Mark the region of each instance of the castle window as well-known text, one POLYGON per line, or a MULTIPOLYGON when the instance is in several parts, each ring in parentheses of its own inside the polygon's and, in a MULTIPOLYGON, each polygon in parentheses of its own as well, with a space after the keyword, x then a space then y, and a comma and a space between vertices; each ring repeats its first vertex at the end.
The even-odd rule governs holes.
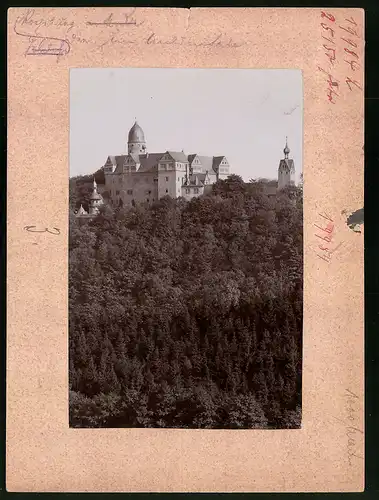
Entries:
POLYGON ((186 190, 186 194, 190 194, 190 189, 187 188, 186 190))
POLYGON ((149 203, 149 198, 147 198, 147 202, 149 203))
POLYGON ((116 195, 119 195, 120 191, 118 190, 116 190, 116 195))
POLYGON ((199 193, 199 189, 197 188, 194 189, 195 194, 199 193))
POLYGON ((168 189, 166 189, 166 193, 168 193, 168 189))
POLYGON ((169 177, 165 177, 167 183, 169 181, 169 177))
POLYGON ((150 191, 149 189, 148 194, 151 194, 151 190, 150 191))
POLYGON ((127 190, 127 194, 130 195, 132 195, 133 194, 133 190, 127 190))

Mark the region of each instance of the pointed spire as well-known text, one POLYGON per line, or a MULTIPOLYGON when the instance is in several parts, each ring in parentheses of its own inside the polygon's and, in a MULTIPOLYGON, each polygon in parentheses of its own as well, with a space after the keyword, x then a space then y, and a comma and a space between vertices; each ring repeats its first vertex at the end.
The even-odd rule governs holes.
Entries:
POLYGON ((95 193, 97 190, 97 184, 95 178, 95 177, 94 175, 93 182, 93 189, 95 193))
POLYGON ((286 135, 286 143, 285 147, 283 151, 285 155, 285 159, 288 159, 288 156, 290 152, 290 150, 288 146, 288 138, 286 135))

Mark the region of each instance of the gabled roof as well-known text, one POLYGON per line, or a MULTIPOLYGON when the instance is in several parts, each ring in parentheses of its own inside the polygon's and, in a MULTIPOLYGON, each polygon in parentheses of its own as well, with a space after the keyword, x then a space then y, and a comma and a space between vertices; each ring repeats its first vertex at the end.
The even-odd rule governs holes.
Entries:
POLYGON ((200 160, 202 166, 203 172, 204 172, 208 171, 212 169, 213 161, 213 157, 205 156, 198 156, 198 157, 200 160))
POLYGON ((183 184, 183 187, 192 187, 190 186, 197 187, 204 187, 204 183, 206 178, 207 173, 196 173, 189 176, 188 183, 183 184))
POLYGON ((212 166, 213 170, 217 171, 221 163, 225 158, 226 160, 225 156, 217 156, 213 157, 213 162, 212 166))
POLYGON ((281 161, 280 159, 279 169, 285 168, 292 173, 294 173, 295 172, 294 163, 293 159, 282 159, 281 161))
POLYGON ((109 156, 107 160, 107 164, 109 159, 113 165, 118 166, 122 166, 125 160, 125 158, 129 155, 119 155, 115 156, 109 156))
POLYGON ((84 210, 84 209, 82 205, 81 205, 79 209, 77 210, 76 214, 79 215, 84 215, 88 213, 84 210))
POLYGON ((165 153, 150 153, 148 154, 141 155, 139 156, 140 166, 137 172, 152 172, 157 170, 158 168, 158 163, 161 158, 165 153))
POLYGON ((187 158, 187 157, 184 152, 166 151, 166 153, 170 155, 175 161, 182 162, 184 163, 188 161, 187 158))
POLYGON ((199 158, 200 163, 199 167, 201 167, 203 172, 204 172, 208 171, 212 169, 213 157, 205 156, 201 156, 196 154, 192 154, 188 156, 188 160, 191 166, 195 158, 199 158))
POLYGON ((195 173, 190 176, 190 182, 192 182, 192 179, 195 183, 196 184, 200 184, 204 185, 207 174, 205 173, 195 173))
POLYGON ((197 155, 198 154, 192 154, 188 156, 188 160, 190 164, 191 165, 192 165, 195 158, 197 157, 200 161, 201 167, 203 172, 209 171, 210 173, 219 171, 218 170, 220 163, 227 157, 223 156, 218 156, 214 157, 197 155))
POLYGON ((130 155, 121 155, 113 157, 115 158, 115 163, 114 163, 116 166, 114 173, 118 174, 123 172, 123 165, 124 165, 126 160, 130 155))

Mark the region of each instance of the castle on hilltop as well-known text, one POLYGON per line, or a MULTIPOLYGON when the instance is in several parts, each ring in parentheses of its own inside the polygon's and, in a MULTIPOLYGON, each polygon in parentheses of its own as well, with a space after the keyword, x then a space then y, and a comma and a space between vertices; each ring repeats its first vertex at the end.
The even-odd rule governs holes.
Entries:
MULTIPOLYGON (((137 203, 146 203, 150 204, 165 196, 176 198, 182 197, 188 200, 209 192, 216 181, 226 179, 230 174, 230 166, 226 156, 204 156, 196 154, 186 155, 183 151, 179 152, 169 150, 159 153, 148 153, 144 132, 136 120, 129 132, 125 153, 117 156, 108 156, 103 168, 105 180, 104 190, 108 193, 109 201, 112 206, 133 206, 137 203)), ((295 169, 293 160, 288 158, 290 151, 286 140, 284 151, 284 159, 280 160, 278 171, 278 182, 268 187, 268 196, 275 196, 277 191, 294 184, 295 169)), ((103 198, 98 192, 95 180, 89 206, 89 214, 81 206, 76 216, 89 217, 99 212, 99 207, 103 202, 103 198)))
POLYGON ((109 156, 103 168, 105 176, 105 189, 109 194, 112 205, 131 205, 142 202, 151 203, 165 196, 169 196, 173 198, 183 197, 188 200, 206 193, 218 179, 226 179, 230 173, 230 167, 226 156, 203 156, 196 154, 187 155, 183 152, 167 150, 159 153, 148 152, 144 132, 136 121, 129 132, 126 148, 126 153, 118 156, 109 156))

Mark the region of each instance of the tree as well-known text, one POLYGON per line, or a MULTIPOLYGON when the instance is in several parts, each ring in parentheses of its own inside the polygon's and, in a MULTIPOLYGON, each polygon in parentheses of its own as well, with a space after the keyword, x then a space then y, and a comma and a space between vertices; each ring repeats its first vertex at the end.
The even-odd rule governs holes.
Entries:
MULTIPOLYGON (((265 182, 261 179, 246 184, 239 176, 233 175, 216 183, 211 194, 188 201, 166 197, 149 206, 112 208, 104 206, 97 217, 84 222, 71 216, 69 236, 70 423, 76 426, 107 426, 221 428, 292 427, 300 426, 303 286, 302 190, 297 188, 285 190, 273 201, 264 194, 265 182)), ((86 179, 70 179, 70 204, 74 206, 85 199, 86 179)))

